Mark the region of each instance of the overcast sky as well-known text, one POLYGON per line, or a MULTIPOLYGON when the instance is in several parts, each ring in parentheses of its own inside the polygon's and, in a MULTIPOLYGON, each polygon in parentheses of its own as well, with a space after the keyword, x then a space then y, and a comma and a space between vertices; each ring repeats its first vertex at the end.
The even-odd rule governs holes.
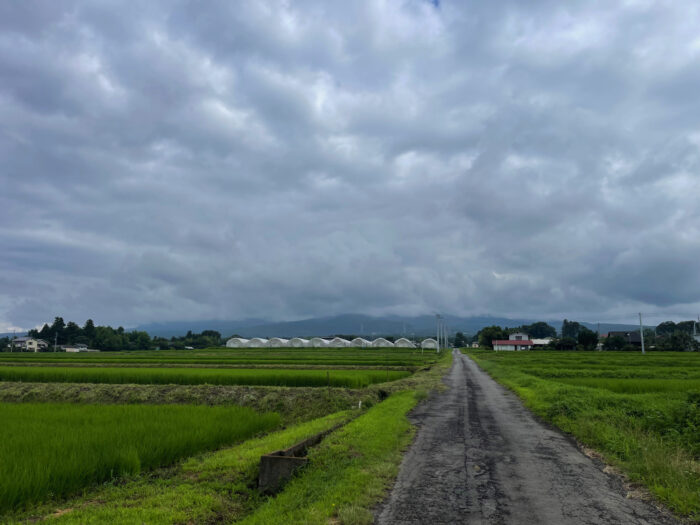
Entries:
POLYGON ((153 321, 260 317, 281 320, 342 313, 397 314, 446 313, 632 322, 638 310, 664 318, 690 317, 700 311, 700 6, 696 1, 523 1, 209 2, 27 1, 0 3, 0 331, 32 327, 59 315, 69 320, 128 326, 153 321))

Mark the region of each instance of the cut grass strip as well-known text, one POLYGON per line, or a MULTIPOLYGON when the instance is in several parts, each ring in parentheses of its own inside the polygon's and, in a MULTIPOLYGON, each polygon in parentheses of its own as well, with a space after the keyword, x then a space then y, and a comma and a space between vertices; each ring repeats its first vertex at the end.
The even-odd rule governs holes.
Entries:
POLYGON ((183 457, 236 442, 279 425, 280 417, 276 414, 259 414, 248 408, 162 405, 105 405, 27 404, 0 404, 0 511, 6 511, 51 498, 60 498, 87 486, 174 462, 183 457))
POLYGON ((113 368, 99 367, 92 368, 17 366, 1 366, 0 371, 0 380, 5 381, 92 383, 125 384, 200 384, 223 385, 260 385, 306 387, 320 387, 327 386, 357 388, 362 388, 372 384, 399 379, 409 376, 411 372, 391 370, 331 370, 235 369, 167 368, 135 368, 117 367, 113 368))

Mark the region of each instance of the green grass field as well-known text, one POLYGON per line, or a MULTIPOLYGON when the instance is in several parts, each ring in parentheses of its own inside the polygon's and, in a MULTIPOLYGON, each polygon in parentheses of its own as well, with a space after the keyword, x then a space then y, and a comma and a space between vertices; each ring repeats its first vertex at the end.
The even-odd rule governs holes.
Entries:
POLYGON ((196 368, 152 368, 96 367, 19 366, 0 366, 0 381, 91 383, 128 384, 199 384, 222 385, 256 385, 302 387, 318 387, 327 386, 357 388, 367 387, 371 384, 394 380, 409 376, 411 372, 392 370, 333 370, 273 369, 218 369, 196 368))
POLYGON ((498 381, 515 391, 535 413, 573 435, 584 444, 601 452, 607 460, 625 472, 633 482, 642 483, 652 493, 676 512, 692 520, 700 520, 700 353, 668 353, 556 352, 499 352, 467 349, 467 354, 498 381))
POLYGON ((279 425, 281 419, 275 413, 259 414, 243 407, 230 407, 134 405, 89 405, 45 403, 41 404, 0 404, 0 512, 15 509, 44 500, 60 498, 90 485, 158 466, 166 465, 193 454, 243 440, 279 425))
POLYGON ((77 363, 170 364, 210 364, 233 365, 257 364, 264 365, 317 365, 340 366, 420 366, 435 362, 439 356, 432 350, 423 352, 419 349, 391 348, 278 348, 243 349, 211 348, 213 349, 195 350, 142 351, 67 353, 63 352, 21 353, 0 352, 0 363, 77 363))

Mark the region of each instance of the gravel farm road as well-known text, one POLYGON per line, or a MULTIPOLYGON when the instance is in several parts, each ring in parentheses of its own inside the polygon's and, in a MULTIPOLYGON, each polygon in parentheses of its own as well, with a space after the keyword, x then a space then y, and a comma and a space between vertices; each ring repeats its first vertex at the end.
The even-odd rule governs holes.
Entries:
POLYGON ((386 501, 377 509, 376 522, 381 525, 428 524, 521 524, 525 525, 610 524, 660 525, 679 523, 667 513, 642 500, 626 497, 622 481, 618 476, 604 472, 603 465, 583 454, 572 440, 537 420, 513 393, 500 386, 467 357, 455 350, 453 365, 445 380, 449 390, 432 397, 415 410, 410 419, 419 427, 416 439, 404 458, 396 483, 386 501))

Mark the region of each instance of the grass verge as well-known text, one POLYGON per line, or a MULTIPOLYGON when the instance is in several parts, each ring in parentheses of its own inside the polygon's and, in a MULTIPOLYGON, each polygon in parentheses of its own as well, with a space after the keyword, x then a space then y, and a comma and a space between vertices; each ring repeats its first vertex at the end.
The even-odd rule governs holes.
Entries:
POLYGON ((316 448, 310 450, 311 465, 288 484, 284 491, 277 496, 268 500, 253 513, 240 522, 246 524, 287 524, 291 523, 326 524, 333 521, 351 525, 369 524, 374 521, 370 508, 380 501, 398 472, 403 450, 410 444, 415 431, 405 416, 418 402, 414 392, 408 391, 394 394, 327 438, 316 448))

